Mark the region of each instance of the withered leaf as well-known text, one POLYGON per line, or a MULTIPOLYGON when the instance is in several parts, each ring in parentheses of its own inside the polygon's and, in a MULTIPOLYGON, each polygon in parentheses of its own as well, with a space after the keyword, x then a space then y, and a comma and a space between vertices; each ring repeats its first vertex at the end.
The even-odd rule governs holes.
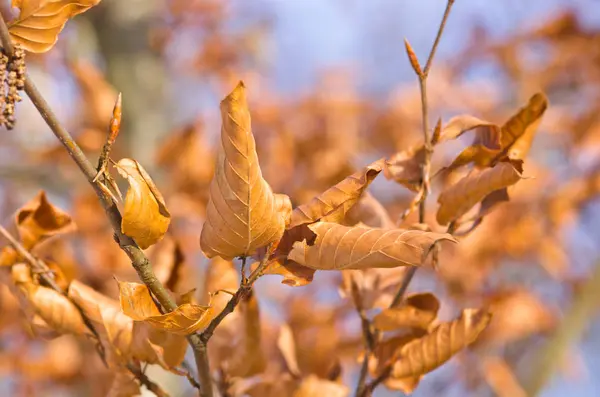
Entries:
POLYGON ((40 285, 34 282, 31 276, 30 268, 24 264, 17 264, 12 267, 12 279, 16 285, 26 298, 34 310, 35 313, 57 332, 62 334, 69 333, 77 335, 82 335, 87 331, 80 313, 75 305, 66 297, 54 290, 40 285))
MULTIPOLYGON (((369 371, 374 378, 378 377, 390 361, 397 357, 402 348, 408 343, 415 339, 420 335, 413 333, 409 333, 386 339, 377 344, 375 350, 368 359, 368 367, 369 371)), ((387 378, 384 383, 386 387, 392 390, 399 390, 406 394, 411 394, 418 385, 422 375, 414 376, 410 376, 402 378, 396 378, 390 374, 387 378)))
POLYGON ((122 232, 128 236, 133 238, 142 249, 145 249, 162 239, 168 228, 170 223, 170 214, 166 206, 162 195, 150 177, 138 162, 134 160, 125 158, 120 160, 116 167, 120 175, 126 179, 130 185, 125 199, 122 223, 121 226, 122 232))
POLYGON ((445 126, 441 130, 439 140, 441 142, 458 138, 464 133, 477 128, 484 127, 495 127, 494 123, 469 115, 459 115, 451 118, 445 126))
POLYGON ((394 228, 395 224, 392 220, 386 208, 372 195, 366 190, 361 196, 357 203, 351 208, 346 217, 346 224, 355 225, 359 222, 371 227, 390 228, 394 228))
POLYGON ((21 241, 25 248, 29 249, 44 240, 50 237, 66 233, 75 230, 75 225, 70 217, 67 213, 50 203, 44 191, 40 191, 34 198, 19 209, 15 216, 15 221, 21 241))
POLYGON ((421 146, 414 146, 396 154, 386 161, 384 167, 384 176, 389 180, 393 180, 412 191, 417 192, 420 187, 422 176, 422 164, 424 163, 425 155, 425 148, 422 144, 421 146))
POLYGON ((251 131, 251 120, 247 104, 244 84, 240 82, 234 90, 222 101, 220 106, 222 118, 221 138, 216 161, 215 174, 211 183, 206 218, 200 237, 200 246, 205 255, 210 258, 220 256, 225 259, 232 259, 237 256, 251 256, 256 250, 280 239, 284 230, 288 211, 281 208, 283 200, 276 198, 267 182, 263 179, 257 156, 254 138, 251 131))
POLYGON ((298 361, 297 361, 295 341, 291 327, 287 324, 283 324, 280 329, 279 336, 277 340, 277 346, 282 355, 284 359, 288 369, 292 375, 296 376, 300 376, 300 371, 298 361))
POLYGON ((13 21, 8 24, 10 34, 14 42, 21 45, 24 49, 36 53, 42 53, 51 49, 58 39, 58 35, 62 30, 69 19, 88 10, 92 7, 98 4, 101 0, 12 0, 12 7, 19 8, 20 12, 18 17, 13 21))
POLYGON ((522 161, 518 160, 499 162, 492 168, 481 170, 474 170, 462 179, 442 192, 438 198, 439 207, 436 217, 439 224, 444 225, 459 218, 494 191, 513 185, 519 181, 522 177, 522 161))
POLYGON ((398 378, 423 375, 442 365, 458 352, 475 341, 480 333, 486 328, 492 316, 485 310, 465 309, 459 318, 451 322, 442 323, 428 334, 407 344, 401 349, 398 359, 393 365, 392 376, 398 378))
POLYGON ((287 258, 307 267, 319 270, 331 270, 381 268, 387 268, 401 266, 417 266, 421 265, 435 242, 442 240, 456 241, 448 234, 425 232, 419 230, 387 229, 370 228, 362 226, 350 227, 328 222, 318 222, 307 226, 315 235, 314 241, 303 240, 295 242, 287 258))
POLYGON ((141 395, 141 391, 139 386, 134 376, 130 373, 124 370, 121 370, 116 373, 110 388, 107 394, 107 397, 130 397, 137 396, 141 395))
POLYGON ((236 353, 230 360, 228 368, 228 373, 233 376, 246 377, 252 376, 261 373, 265 370, 267 363, 262 347, 261 340, 261 330, 260 315, 257 298, 252 293, 246 300, 241 303, 241 308, 243 319, 244 329, 242 330, 243 334, 239 347, 236 347, 236 353))
POLYGON ((323 221, 339 223, 343 220, 346 214, 357 202, 361 195, 383 168, 383 159, 380 159, 344 179, 335 185, 319 195, 315 197, 308 203, 295 208, 292 213, 290 228, 303 224, 310 223, 320 220, 323 221))
POLYGON ((548 101, 546 97, 543 93, 535 93, 529 100, 528 104, 522 108, 502 126, 502 137, 501 142, 503 150, 511 159, 524 159, 531 145, 534 136, 541 121, 541 119, 548 106, 548 101))
POLYGON ((212 308, 209 306, 203 306, 186 303, 177 307, 177 309, 169 313, 161 314, 151 296, 147 286, 137 283, 119 281, 120 303, 123 313, 137 321, 144 321, 158 329, 179 335, 188 335, 207 325, 212 320, 212 308))
POLYGON ((83 311, 86 317, 92 321, 107 352, 108 363, 118 364, 131 359, 135 359, 153 364, 158 364, 167 370, 171 370, 182 362, 187 348, 187 342, 185 337, 156 329, 148 323, 134 320, 122 312, 118 302, 103 295, 75 279, 69 287, 68 295, 83 311))
POLYGON ((374 317, 373 324, 378 330, 386 331, 395 330, 404 327, 411 327, 424 329, 426 330, 431 323, 436 318, 440 305, 434 294, 428 293, 420 293, 408 296, 401 306, 386 309, 374 317))

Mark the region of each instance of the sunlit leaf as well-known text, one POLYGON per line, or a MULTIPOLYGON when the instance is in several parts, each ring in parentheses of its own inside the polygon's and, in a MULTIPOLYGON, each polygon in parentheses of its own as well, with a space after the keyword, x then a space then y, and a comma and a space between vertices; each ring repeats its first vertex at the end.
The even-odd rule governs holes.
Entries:
POLYGON ((444 225, 459 218, 494 191, 502 189, 515 184, 522 178, 522 161, 518 160, 500 162, 492 168, 481 170, 474 170, 462 179, 442 192, 438 198, 439 208, 436 217, 439 224, 444 225))
POLYGON ((49 202, 44 191, 40 191, 36 197, 19 209, 15 216, 15 221, 22 243, 27 249, 31 248, 42 241, 50 237, 66 233, 75 230, 75 225, 69 215, 65 212, 49 202))
POLYGON ((334 397, 345 397, 349 396, 350 392, 349 388, 345 385, 325 379, 321 379, 314 375, 310 375, 304 379, 298 389, 293 393, 292 397, 319 397, 323 396, 334 397))
POLYGON ((17 264, 12 267, 12 277, 13 281, 26 298, 37 315, 42 319, 52 328, 59 333, 69 333, 77 335, 82 335, 87 331, 80 313, 77 308, 68 298, 56 291, 47 287, 41 286, 33 281, 29 267, 24 264, 17 264))
POLYGON ((288 324, 283 324, 280 328, 279 336, 277 340, 277 346, 283 357, 286 363, 287 367, 291 374, 295 376, 300 376, 300 371, 296 355, 296 347, 292 330, 288 324))
POLYGON ((422 176, 422 164, 424 163, 425 155, 425 148, 422 144, 421 146, 415 146, 394 155, 385 162, 384 171, 384 176, 389 180, 393 180, 411 190, 417 192, 420 188, 422 176))
POLYGON ((169 227, 170 219, 170 214, 166 206, 162 195, 150 177, 137 161, 130 159, 121 159, 116 166, 117 170, 122 177, 126 178, 130 186, 127 192, 124 205, 123 217, 121 226, 122 232, 128 236, 133 238, 143 250, 159 241, 164 235, 169 227))
POLYGON ((494 123, 468 115, 459 115, 451 118, 445 126, 440 130, 439 142, 455 139, 467 132, 480 127, 495 127, 494 123))
POLYGON ((383 158, 367 166, 361 170, 349 176, 338 183, 321 194, 313 198, 309 203, 301 205, 293 210, 290 228, 307 223, 311 223, 319 220, 323 221, 339 223, 343 220, 346 214, 356 203, 359 199, 361 195, 378 174, 381 172, 383 165, 383 158))
POLYGON ((124 314, 137 321, 144 321, 158 329, 180 335, 188 335, 208 325, 212 318, 212 308, 209 306, 201 306, 188 303, 178 306, 177 309, 169 313, 161 314, 152 298, 146 285, 130 282, 118 282, 120 294, 120 304, 124 314))
POLYGON ((548 106, 548 101, 546 97, 543 93, 535 93, 529 100, 526 106, 523 107, 502 126, 502 138, 501 142, 503 150, 509 158, 523 160, 528 152, 535 134, 543 116, 548 106))
POLYGON ((443 323, 438 326, 428 334, 410 342, 402 348, 396 361, 393 365, 392 376, 398 378, 423 375, 442 365, 458 352, 475 341, 481 332, 486 328, 492 316, 485 310, 465 309, 459 318, 451 322, 443 323))
POLYGON ((384 331, 388 331, 398 329, 404 327, 410 327, 426 329, 436 317, 440 306, 439 302, 433 293, 421 293, 407 296, 402 305, 395 307, 386 309, 373 318, 373 324, 376 328, 384 331))
POLYGON ((116 373, 110 388, 107 394, 107 397, 130 397, 137 396, 141 395, 140 387, 132 373, 122 370, 116 373))
POLYGON ((98 4, 101 0, 12 0, 12 6, 20 9, 19 16, 13 21, 8 24, 10 34, 14 42, 22 46, 26 50, 37 53, 42 53, 51 49, 58 39, 58 35, 62 30, 69 19, 88 10, 92 7, 98 4))
POLYGON ((331 270, 381 268, 387 268, 401 266, 418 266, 422 264, 434 243, 440 240, 455 241, 450 235, 416 230, 390 229, 382 229, 370 228, 362 226, 350 227, 328 222, 318 222, 307 226, 315 234, 313 239, 295 242, 288 258, 302 265, 319 270, 331 270))
POLYGON ((222 125, 220 142, 215 169, 215 174, 210 186, 210 194, 206 218, 201 234, 200 243, 202 251, 210 258, 220 256, 227 260, 238 256, 250 256, 258 249, 280 239, 284 230, 288 211, 281 208, 283 200, 276 198, 267 182, 263 179, 256 151, 254 138, 251 131, 251 121, 247 104, 244 84, 240 82, 236 88, 221 102, 222 125))

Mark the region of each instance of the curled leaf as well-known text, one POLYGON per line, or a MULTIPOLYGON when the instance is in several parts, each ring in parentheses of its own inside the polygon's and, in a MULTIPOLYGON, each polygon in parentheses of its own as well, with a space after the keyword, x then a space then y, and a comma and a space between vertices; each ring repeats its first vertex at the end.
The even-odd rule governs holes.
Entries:
POLYGON ((436 217, 439 224, 444 225, 459 218, 494 191, 502 189, 515 184, 522 178, 522 161, 518 160, 499 162, 492 168, 485 169, 481 171, 475 170, 455 184, 443 191, 438 198, 439 208, 436 217))
POLYGON ((381 268, 388 268, 400 266, 418 266, 422 264, 433 244, 440 240, 456 241, 448 234, 425 232, 419 230, 387 229, 370 228, 362 226, 350 227, 328 222, 318 222, 307 226, 315 234, 312 239, 295 242, 287 258, 304 266, 319 270, 331 270, 381 268))
POLYGON ((12 279, 16 285, 26 298, 37 315, 48 325, 57 332, 61 334, 69 333, 77 335, 85 334, 86 328, 80 313, 75 305, 66 297, 54 290, 40 285, 34 282, 31 276, 30 268, 24 264, 17 264, 12 267, 12 279))
POLYGON ((53 236, 63 234, 75 230, 75 225, 70 217, 67 213, 50 203, 44 191, 40 191, 34 198, 19 209, 15 216, 15 221, 21 241, 25 248, 29 249, 46 239, 53 236))
POLYGON ((280 239, 283 233, 288 217, 289 211, 280 196, 276 198, 267 182, 263 179, 256 151, 254 138, 251 131, 251 121, 246 99, 245 86, 241 81, 234 90, 222 101, 220 106, 222 118, 221 137, 215 169, 215 174, 211 183, 206 218, 201 234, 200 241, 201 248, 207 257, 220 256, 225 259, 232 259, 237 256, 250 256, 258 249, 280 239))
POLYGON ((535 93, 529 100, 526 106, 522 108, 505 123, 502 127, 502 137, 501 142, 504 153, 511 159, 523 159, 526 155, 531 145, 531 143, 543 116, 548 106, 548 101, 546 97, 543 93, 535 93))
POLYGON ((88 10, 92 7, 98 4, 101 0, 12 0, 12 6, 20 9, 19 16, 13 21, 8 24, 10 36, 15 43, 19 44, 26 50, 36 53, 42 53, 51 49, 58 39, 58 35, 62 30, 69 19, 88 10))
POLYGON ((137 321, 144 321, 158 329, 179 335, 188 335, 207 325, 211 321, 212 309, 210 306, 203 306, 186 303, 178 306, 176 310, 166 314, 161 314, 152 298, 146 285, 130 282, 118 282, 120 294, 120 303, 123 313, 137 321))
POLYGON ((130 186, 125 199, 123 217, 121 226, 122 232, 128 236, 133 238, 142 249, 145 249, 162 239, 169 226, 170 220, 170 214, 166 206, 162 195, 150 177, 138 162, 134 160, 125 158, 120 160, 117 164, 117 170, 122 177, 126 178, 130 186))
POLYGON ((494 127, 495 124, 470 115, 459 115, 451 118, 445 126, 441 129, 440 133, 439 142, 455 139, 459 137, 466 132, 482 127, 494 127))
POLYGON ((85 315, 94 325, 106 350, 109 363, 118 364, 134 359, 153 364, 158 364, 167 370, 171 370, 182 362, 187 348, 187 342, 183 336, 159 330, 145 322, 135 321, 121 311, 118 302, 99 293, 86 285, 75 280, 69 286, 68 296, 80 307, 85 315))
POLYGON ((424 163, 425 155, 425 148, 422 144, 421 146, 415 146, 396 154, 385 162, 384 171, 384 176, 389 180, 393 180, 412 191, 417 192, 420 188, 422 176, 422 164, 424 163))
POLYGON ((357 202, 361 195, 383 168, 383 159, 380 159, 344 179, 321 194, 313 198, 309 203, 301 205, 293 210, 290 228, 303 224, 310 223, 320 220, 323 221, 339 223, 343 220, 346 214, 357 202))
POLYGON ((373 324, 377 329, 385 331, 395 330, 404 327, 412 327, 426 330, 431 323, 436 318, 440 305, 438 299, 432 293, 421 293, 409 296, 405 299, 401 306, 386 309, 373 318, 373 324))
POLYGON ((458 352, 475 341, 481 332, 486 328, 492 316, 485 310, 465 309, 459 318, 451 322, 442 323, 428 334, 407 344, 401 349, 398 359, 393 365, 392 376, 398 378, 423 375, 442 365, 458 352))

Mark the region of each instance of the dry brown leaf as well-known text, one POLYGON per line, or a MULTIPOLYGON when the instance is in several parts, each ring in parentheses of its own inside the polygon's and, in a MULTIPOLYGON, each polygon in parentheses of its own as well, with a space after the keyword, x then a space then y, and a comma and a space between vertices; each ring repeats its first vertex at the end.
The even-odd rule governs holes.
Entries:
POLYGON ((303 224, 316 222, 318 220, 338 223, 342 222, 346 214, 357 202, 361 195, 383 168, 383 158, 357 172, 349 176, 319 195, 315 197, 308 203, 295 208, 292 213, 290 228, 303 224))
POLYGON ((351 393, 348 387, 339 383, 319 378, 315 375, 310 375, 303 380, 298 389, 294 392, 293 397, 320 397, 324 396, 331 397, 346 397, 351 393))
POLYGON ((402 305, 397 307, 386 309, 374 317, 373 321, 373 325, 380 330, 385 331, 395 330, 404 327, 410 327, 426 329, 437 316, 440 305, 435 295, 428 293, 421 293, 408 296, 404 301, 402 305))
POLYGON ((8 24, 10 34, 14 43, 19 44, 26 50, 36 53, 42 53, 51 49, 58 39, 58 35, 62 30, 69 19, 88 10, 92 7, 98 4, 101 0, 12 0, 12 6, 20 9, 19 16, 13 21, 8 24))
POLYGON ((257 298, 253 294, 240 304, 243 318, 244 329, 243 329, 240 343, 235 350, 236 354, 229 359, 228 372, 231 376, 247 377, 259 374, 265 370, 267 363, 263 350, 261 342, 261 330, 260 315, 257 298))
POLYGON ((351 208, 346 217, 346 223, 350 225, 355 225, 358 223, 362 223, 367 226, 390 229, 396 227, 385 207, 372 195, 366 190, 361 196, 357 203, 351 208))
POLYGON ((135 321, 122 312, 118 302, 103 295, 76 280, 70 284, 68 295, 82 310, 86 317, 92 321, 107 352, 108 363, 118 364, 131 359, 135 359, 153 364, 158 364, 164 368, 170 370, 182 363, 188 345, 185 337, 156 329, 145 322, 135 321))
POLYGON ((480 171, 474 170, 458 182, 444 190, 438 197, 439 208, 436 217, 439 224, 444 225, 459 218, 494 191, 508 187, 518 182, 522 177, 522 161, 518 160, 499 162, 494 167, 480 171))
MULTIPOLYGON (((417 334, 409 333, 400 336, 396 336, 382 341, 378 343, 374 351, 369 358, 368 363, 368 367, 371 377, 377 378, 386 367, 386 365, 398 355, 403 346, 420 336, 417 334)), ((411 394, 418 385, 422 377, 421 375, 417 376, 411 376, 403 378, 396 378, 391 375, 386 378, 384 384, 387 388, 393 390, 399 390, 408 395, 411 394)))
POLYGON ((158 329, 179 335, 189 335, 200 329, 205 327, 211 321, 213 312, 211 306, 203 306, 186 303, 178 306, 176 310, 166 314, 161 314, 152 298, 146 285, 130 282, 119 282, 120 303, 123 313, 137 321, 144 321, 158 329))
POLYGON ((127 179, 130 186, 127 192, 124 205, 123 217, 121 227, 123 233, 130 237, 132 237, 141 248, 145 249, 162 239, 169 226, 170 220, 170 214, 166 206, 162 195, 150 177, 138 162, 134 160, 125 158, 120 160, 117 164, 116 168, 121 176, 127 179))
POLYGON ((548 106, 548 101, 546 97, 543 93, 537 93, 529 99, 528 104, 522 108, 502 126, 502 137, 501 142, 503 151, 509 158, 523 160, 528 152, 535 134, 543 116, 548 106))
POLYGON ((17 264, 12 267, 12 279, 16 285, 26 298, 36 314, 48 325, 57 332, 62 334, 69 333, 77 335, 83 335, 86 331, 86 327, 80 313, 75 305, 66 297, 54 290, 37 284, 33 281, 29 267, 24 264, 17 264))
POLYGON ((299 367, 296 355, 296 347, 294 338, 292 330, 288 324, 283 324, 280 328, 279 336, 277 342, 277 346, 282 355, 284 359, 288 369, 292 375, 299 377, 301 373, 299 367))
POLYGON ((180 283, 181 274, 182 268, 185 264, 185 256, 178 241, 168 235, 167 237, 163 239, 153 246, 152 251, 149 256, 155 275, 164 286, 171 291, 176 292, 180 283))
POLYGON ((116 373, 110 388, 107 394, 107 397, 130 397, 137 396, 141 395, 140 385, 136 382, 136 378, 130 373, 123 370, 116 373))
POLYGON ((496 158, 502 151, 501 140, 501 129, 497 126, 490 126, 488 127, 479 128, 476 132, 475 138, 472 144, 466 148, 457 156, 446 170, 451 171, 468 164, 472 162, 478 166, 482 167, 487 166, 491 163, 492 159, 496 158))
POLYGON ((36 197, 19 209, 15 216, 15 221, 21 241, 25 248, 29 249, 46 239, 53 236, 63 234, 75 230, 75 225, 69 215, 49 202, 44 191, 40 191, 36 197))
POLYGON ((251 121, 247 104, 244 84, 240 82, 236 88, 221 102, 222 128, 214 176, 210 186, 210 194, 206 219, 202 229, 200 241, 201 249, 207 257, 221 256, 225 259, 232 259, 237 256, 251 256, 256 250, 280 239, 285 228, 288 210, 281 210, 283 200, 276 198, 267 182, 263 179, 257 156, 254 138, 251 131, 251 121))
POLYGON ((455 139, 467 132, 474 129, 482 127, 494 127, 495 124, 470 115, 459 115, 451 118, 445 126, 441 129, 440 134, 439 142, 455 139))
POLYGON ((443 323, 438 326, 427 335, 412 341, 402 347, 398 359, 393 365, 392 376, 398 378, 423 375, 442 365, 458 352, 476 340, 479 335, 489 324, 491 316, 486 310, 465 309, 459 318, 451 322, 443 323))
POLYGON ((422 164, 424 163, 425 155, 425 149, 423 145, 419 146, 414 146, 396 154, 386 161, 384 165, 384 176, 389 180, 393 180, 409 189, 410 190, 416 192, 420 190, 422 175, 422 164))
POLYGON ((413 230, 368 228, 363 226, 350 227, 328 222, 318 222, 307 226, 315 235, 314 239, 299 241, 295 242, 287 258, 304 266, 319 270, 333 270, 379 268, 387 268, 401 266, 418 266, 422 264, 434 243, 440 240, 456 241, 449 234, 445 234, 413 230))

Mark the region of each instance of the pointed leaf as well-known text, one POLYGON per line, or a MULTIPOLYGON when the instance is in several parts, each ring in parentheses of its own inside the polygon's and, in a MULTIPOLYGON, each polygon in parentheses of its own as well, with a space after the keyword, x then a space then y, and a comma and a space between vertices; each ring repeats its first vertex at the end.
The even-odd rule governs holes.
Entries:
POLYGON ((459 115, 451 118, 445 126, 441 130, 439 140, 441 142, 458 138, 464 133, 480 127, 494 127, 495 124, 470 115, 459 115))
POLYGON ((302 265, 319 270, 331 270, 381 268, 387 268, 401 266, 417 266, 421 265, 434 243, 440 240, 456 241, 448 234, 435 233, 412 230, 393 229, 391 230, 371 228, 361 226, 349 227, 327 222, 318 222, 307 226, 315 235, 314 239, 294 243, 288 258, 302 265))
POLYGON ((78 335, 82 335, 87 331, 80 313, 75 305, 66 297, 54 290, 40 285, 34 282, 31 276, 31 272, 28 266, 24 264, 17 264, 12 267, 12 279, 31 305, 35 313, 57 332, 62 334, 67 333, 78 335))
POLYGON ((21 241, 25 248, 29 249, 46 239, 53 236, 63 234, 75 230, 75 225, 69 215, 65 212, 49 202, 44 191, 40 191, 36 197, 19 209, 15 216, 15 221, 21 241))
POLYGON ((503 151, 512 159, 524 159, 529 149, 535 133, 548 106, 548 101, 546 97, 543 93, 535 93, 529 100, 526 106, 523 107, 502 126, 502 142, 503 151))
POLYGON ((308 203, 295 208, 292 214, 292 219, 289 228, 303 224, 315 222, 319 220, 323 221, 339 223, 343 220, 346 214, 356 203, 363 192, 381 171, 383 167, 383 158, 357 172, 349 176, 321 194, 315 197, 308 203))
POLYGON ((169 226, 170 220, 170 214, 167 209, 162 195, 150 177, 138 162, 134 160, 125 158, 120 160, 117 164, 117 170, 122 177, 126 178, 130 186, 127 192, 124 205, 123 217, 121 227, 123 233, 133 238, 142 249, 145 249, 162 239, 169 226))
POLYGON ((455 184, 443 191, 438 198, 439 208, 436 217, 439 224, 444 225, 459 218, 494 191, 513 185, 519 181, 522 177, 522 161, 518 160, 501 162, 491 168, 482 171, 474 170, 468 175, 455 184))
POLYGON ((193 333, 199 329, 206 327, 212 318, 212 308, 209 306, 201 306, 188 303, 178 306, 177 309, 169 313, 161 314, 153 300, 147 287, 142 284, 130 282, 118 282, 120 294, 120 303, 123 313, 137 321, 143 321, 148 323, 158 329, 179 335, 188 335, 193 333))
POLYGON ((13 21, 8 24, 9 28, 9 32, 14 43, 19 44, 26 50, 36 53, 42 53, 51 49, 58 39, 59 34, 68 20, 73 17, 86 11, 97 4, 102 0, 12 0, 12 6, 20 9, 19 16, 13 21))
POLYGON ((222 127, 214 178, 211 183, 206 218, 201 234, 200 242, 201 248, 207 257, 220 256, 225 259, 232 259, 237 256, 251 256, 256 250, 280 239, 285 228, 287 211, 281 210, 282 200, 276 198, 267 182, 263 179, 256 151, 254 138, 251 131, 251 121, 247 104, 244 84, 240 82, 236 88, 221 103, 222 127))
POLYGON ((425 336, 414 340, 403 347, 397 361, 393 364, 392 377, 399 378, 423 375, 442 365, 458 352, 475 341, 480 333, 486 328, 492 316, 485 310, 465 309, 459 318, 451 322, 441 324, 425 336))

